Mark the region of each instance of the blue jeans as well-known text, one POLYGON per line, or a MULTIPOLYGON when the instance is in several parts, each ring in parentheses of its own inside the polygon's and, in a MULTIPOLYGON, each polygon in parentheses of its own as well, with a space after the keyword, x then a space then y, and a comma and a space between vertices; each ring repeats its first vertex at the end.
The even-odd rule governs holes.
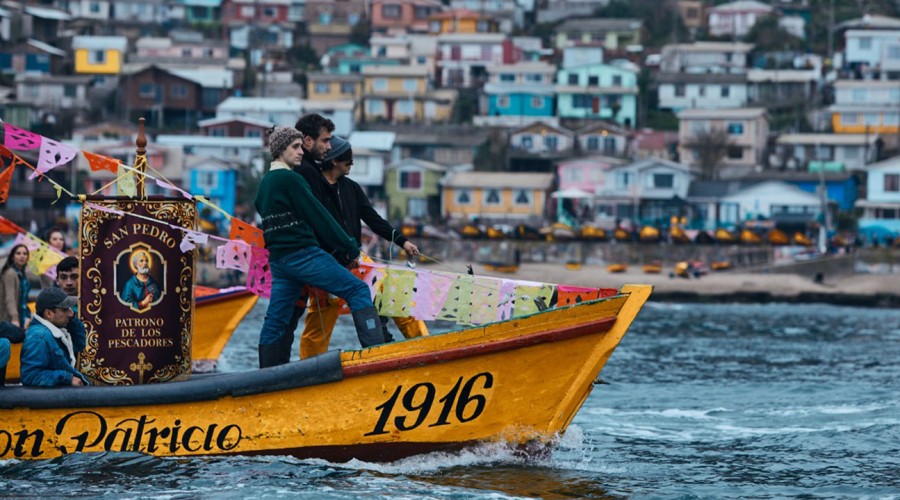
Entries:
POLYGON ((6 367, 10 358, 10 343, 8 339, 4 338, 0 338, 0 370, 6 367))
POLYGON ((317 246, 310 246, 269 262, 272 275, 272 283, 271 298, 260 335, 259 344, 275 344, 286 331, 293 312, 296 301, 300 298, 305 285, 317 287, 344 299, 353 312, 373 306, 369 289, 366 284, 337 262, 333 257, 317 246))

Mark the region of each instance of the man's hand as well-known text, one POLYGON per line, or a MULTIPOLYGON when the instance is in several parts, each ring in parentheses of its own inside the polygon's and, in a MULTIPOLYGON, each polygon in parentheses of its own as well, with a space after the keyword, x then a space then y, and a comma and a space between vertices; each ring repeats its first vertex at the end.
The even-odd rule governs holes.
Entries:
POLYGON ((83 386, 84 384, 82 380, 78 377, 73 375, 71 383, 72 386, 83 386))
POLYGON ((403 248, 408 254, 413 256, 417 256, 420 254, 419 250, 416 245, 409 241, 408 240, 405 244, 404 242, 403 248))

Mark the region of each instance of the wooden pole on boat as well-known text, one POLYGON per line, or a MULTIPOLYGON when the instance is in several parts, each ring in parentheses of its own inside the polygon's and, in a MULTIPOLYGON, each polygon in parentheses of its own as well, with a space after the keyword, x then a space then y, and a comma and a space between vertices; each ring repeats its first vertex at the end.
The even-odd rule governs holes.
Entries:
POLYGON ((145 118, 141 117, 139 120, 139 128, 136 140, 136 155, 134 168, 137 170, 136 181, 136 195, 138 199, 146 199, 145 178, 145 173, 147 164, 146 151, 147 140, 145 130, 145 118))

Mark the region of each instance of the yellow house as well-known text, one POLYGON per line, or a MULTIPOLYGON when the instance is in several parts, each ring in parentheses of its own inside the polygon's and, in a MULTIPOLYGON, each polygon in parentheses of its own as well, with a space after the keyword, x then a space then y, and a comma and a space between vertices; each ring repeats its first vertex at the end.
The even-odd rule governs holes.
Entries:
POLYGON ((547 173, 501 172, 458 172, 449 177, 444 183, 443 196, 444 217, 452 219, 501 219, 506 221, 513 220, 543 219, 548 195, 552 187, 553 174, 547 173))
POLYGON ((127 49, 127 38, 123 36, 74 36, 72 40, 72 49, 74 53, 75 65, 75 74, 104 74, 115 75, 121 73, 127 49))
MULTIPOLYGON (((362 93, 363 77, 359 75, 326 73, 323 72, 319 73, 307 73, 307 100, 315 102, 318 101, 336 101, 343 100, 358 103, 362 93)), ((355 120, 361 120, 361 109, 357 106, 355 114, 355 120)))
POLYGON ((495 33, 499 31, 499 23, 494 19, 481 13, 466 9, 455 9, 435 14, 429 17, 429 31, 433 34, 456 33, 495 33))
POLYGON ((451 89, 431 90, 428 78, 428 68, 423 66, 379 65, 370 65, 362 68, 363 82, 362 107, 364 115, 362 122, 381 121, 415 123, 449 122, 458 94, 456 90, 451 89))

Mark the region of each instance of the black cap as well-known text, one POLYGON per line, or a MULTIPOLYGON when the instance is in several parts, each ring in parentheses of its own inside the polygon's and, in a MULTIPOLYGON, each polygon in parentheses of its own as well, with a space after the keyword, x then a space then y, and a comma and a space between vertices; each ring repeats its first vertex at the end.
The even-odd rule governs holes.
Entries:
POLYGON ((324 164, 330 161, 338 158, 352 148, 349 141, 337 135, 333 135, 331 142, 332 148, 326 154, 323 159, 324 164))
POLYGON ((36 304, 35 311, 40 317, 46 309, 54 308, 75 307, 78 303, 78 298, 68 295, 61 289, 56 287, 53 287, 41 290, 36 300, 36 304))

